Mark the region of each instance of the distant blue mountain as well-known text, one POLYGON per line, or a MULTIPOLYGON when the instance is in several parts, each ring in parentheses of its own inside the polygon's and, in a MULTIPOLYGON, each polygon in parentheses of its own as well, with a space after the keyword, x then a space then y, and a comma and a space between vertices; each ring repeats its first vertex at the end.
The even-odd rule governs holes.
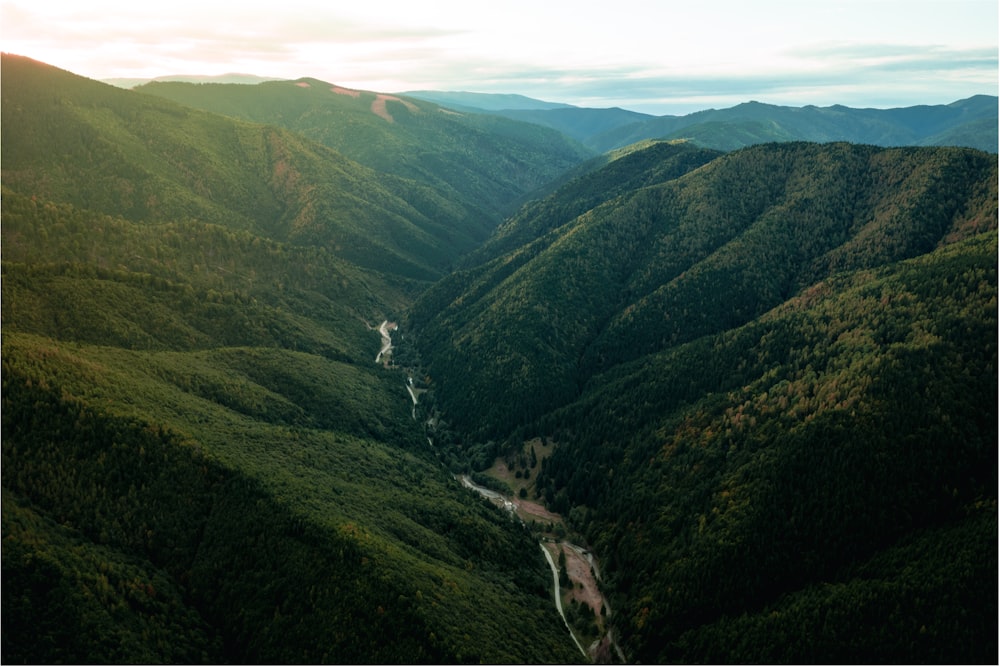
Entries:
POLYGON ((580 140, 598 151, 606 151, 649 138, 688 139, 709 148, 730 150, 758 143, 795 140, 819 142, 841 141, 882 146, 918 145, 935 146, 951 145, 969 147, 996 153, 998 143, 998 97, 979 95, 945 105, 924 105, 891 109, 860 109, 837 105, 826 107, 790 107, 751 102, 720 110, 711 109, 682 116, 660 116, 628 125, 616 127, 580 140))
POLYGON ((649 139, 686 139, 707 148, 728 151, 755 144, 779 141, 845 142, 885 146, 917 145, 970 147, 998 153, 998 100, 996 96, 978 95, 945 105, 922 105, 889 109, 853 108, 841 105, 792 107, 750 101, 727 109, 709 109, 681 116, 655 116, 617 108, 586 108, 541 101, 519 95, 496 95, 483 93, 420 91, 405 94, 427 100, 464 112, 489 113, 557 129, 596 151, 604 152, 649 139))

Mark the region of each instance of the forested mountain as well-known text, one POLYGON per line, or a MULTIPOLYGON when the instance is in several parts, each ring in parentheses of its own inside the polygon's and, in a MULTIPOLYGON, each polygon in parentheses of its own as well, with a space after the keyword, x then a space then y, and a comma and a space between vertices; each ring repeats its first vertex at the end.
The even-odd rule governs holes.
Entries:
POLYGON ((278 241, 319 246, 360 265, 411 279, 432 280, 481 233, 462 224, 466 213, 429 187, 368 169, 323 146, 276 127, 237 122, 146 95, 114 88, 22 58, 4 55, 3 148, 4 186, 36 196, 136 221, 154 222, 204 220, 278 241))
MULTIPOLYGON (((481 461, 502 453, 537 435, 557 442, 536 483, 536 492, 589 537, 606 573, 614 624, 624 636, 630 657, 642 662, 989 661, 996 655, 997 164, 995 156, 967 149, 881 148, 843 144, 766 144, 720 156, 702 166, 620 192, 622 159, 609 163, 608 196, 570 186, 527 208, 500 231, 527 239, 433 286, 409 314, 443 417, 481 461), (542 224, 531 212, 545 209, 552 224, 542 224)), ((650 155, 668 164, 689 147, 655 144, 650 155)))
POLYGON ((995 96, 979 95, 945 105, 925 105, 888 109, 851 108, 842 105, 793 107, 749 102, 725 109, 711 109, 680 116, 654 116, 616 108, 551 108, 541 105, 504 106, 503 95, 451 98, 441 92, 435 100, 450 108, 478 107, 479 111, 536 123, 559 130, 599 152, 616 149, 647 139, 686 139, 708 148, 728 151, 759 143, 795 141, 829 142, 840 141, 887 146, 917 145, 970 147, 996 153, 998 149, 998 102, 995 96))
POLYGON ((928 105, 888 109, 859 109, 838 105, 827 107, 806 106, 799 108, 749 102, 727 109, 701 111, 683 116, 664 116, 612 129, 584 140, 585 144, 596 150, 603 151, 622 146, 647 138, 686 138, 695 140, 701 145, 722 150, 730 150, 762 142, 789 141, 806 141, 821 142, 844 141, 885 146, 921 145, 926 146, 963 146, 996 153, 998 149, 998 98, 993 96, 980 95, 946 105, 928 105))
POLYGON ((518 199, 594 153, 558 132, 529 123, 517 122, 492 115, 457 113, 429 102, 373 92, 352 90, 314 79, 270 82, 254 86, 155 82, 136 89, 143 93, 164 97, 186 105, 250 121, 283 127, 308 137, 378 171, 413 180, 430 187, 463 214, 463 225, 474 231, 476 240, 482 241, 518 199))
MULTIPOLYGON (((363 663, 435 662, 564 663, 582 659, 553 606, 552 579, 535 535, 454 480, 539 443, 537 467, 519 489, 544 503, 598 557, 607 618, 628 662, 993 662, 997 654, 997 155, 966 148, 886 147, 845 143, 765 143, 724 153, 690 140, 644 140, 595 157, 550 129, 482 114, 456 116, 429 102, 343 89, 312 79, 247 86, 163 84, 123 91, 17 56, 2 56, 2 124, 2 649, 4 662, 363 663), (376 363, 386 320, 399 322, 390 363, 376 363)), ((930 129, 923 110, 899 122, 930 129)), ((935 133, 969 131, 942 119, 935 133)))
POLYGON ((434 232, 460 222, 421 197, 425 186, 371 171, 297 134, 197 111, 139 93, 114 89, 31 61, 3 56, 2 392, 3 656, 5 663, 567 662, 580 658, 551 602, 551 576, 536 542, 524 528, 465 490, 441 467, 412 414, 403 373, 376 364, 380 322, 402 311, 414 290, 456 255, 434 232))

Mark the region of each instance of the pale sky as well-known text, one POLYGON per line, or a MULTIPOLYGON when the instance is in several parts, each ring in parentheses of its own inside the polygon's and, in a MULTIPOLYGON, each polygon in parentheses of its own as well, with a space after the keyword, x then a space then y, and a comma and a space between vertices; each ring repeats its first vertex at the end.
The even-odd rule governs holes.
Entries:
POLYGON ((976 94, 998 94, 998 0, 609 0, 359 0, 203 1, 91 0, 0 0, 0 49, 42 61, 94 79, 236 73, 291 79, 307 76, 348 87, 383 92, 430 89, 523 94, 545 100, 594 107, 621 107, 653 114, 681 114, 705 108, 723 108, 751 100, 792 106, 841 104, 877 108, 947 103, 976 94))

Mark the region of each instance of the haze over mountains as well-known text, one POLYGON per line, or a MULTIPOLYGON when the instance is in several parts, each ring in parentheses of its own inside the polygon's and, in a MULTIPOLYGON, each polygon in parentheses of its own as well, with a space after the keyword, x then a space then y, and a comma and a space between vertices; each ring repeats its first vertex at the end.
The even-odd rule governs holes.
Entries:
MULTIPOLYGON (((979 95, 944 105, 926 105, 885 109, 853 108, 841 105, 792 107, 749 101, 727 109, 708 109, 681 116, 657 116, 619 108, 585 108, 512 94, 420 90, 397 93, 404 97, 425 100, 459 112, 496 115, 553 128, 599 152, 606 152, 646 139, 686 139, 708 148, 731 150, 758 143, 780 141, 844 141, 886 146, 911 145, 971 147, 990 152, 998 151, 998 97, 979 95)), ((118 85, 132 87, 157 81, 199 82, 197 77, 178 77, 150 80, 113 81, 118 85)), ((263 79, 248 76, 228 75, 201 82, 234 83, 260 83, 263 79)))
POLYGON ((571 625, 591 660, 641 662, 990 662, 997 655, 997 98, 976 97, 949 105, 882 111, 755 104, 681 117, 647 117, 618 109, 532 108, 532 100, 355 91, 313 79, 246 84, 156 82, 125 91, 7 53, 2 59, 3 659, 10 662, 563 663, 584 659, 566 630, 571 625), (595 610, 566 596, 567 624, 557 614, 539 539, 570 540, 592 551, 605 604, 595 610), (524 525, 461 486, 457 473, 545 506, 556 521, 524 525), (384 321, 397 322, 388 363, 376 363, 384 321))
POLYGON ((594 109, 556 106, 548 103, 505 105, 503 99, 494 100, 472 93, 408 92, 455 109, 493 113, 558 129, 601 153, 646 139, 687 139, 709 148, 730 150, 758 143, 778 141, 844 141, 886 146, 907 145, 960 145, 997 153, 998 101, 995 96, 981 95, 946 105, 909 107, 892 109, 856 109, 839 105, 828 107, 805 106, 800 108, 748 102, 726 109, 711 109, 680 116, 656 116, 620 109, 594 109))

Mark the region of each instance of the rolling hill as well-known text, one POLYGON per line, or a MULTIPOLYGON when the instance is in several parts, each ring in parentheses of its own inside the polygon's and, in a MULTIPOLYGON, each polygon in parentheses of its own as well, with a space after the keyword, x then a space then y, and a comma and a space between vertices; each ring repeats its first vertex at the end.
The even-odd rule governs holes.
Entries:
POLYGON ((759 143, 795 141, 828 142, 842 141, 885 146, 921 145, 970 147, 989 152, 997 153, 998 102, 995 96, 979 95, 945 105, 926 105, 887 109, 850 108, 842 105, 793 107, 750 102, 724 109, 709 109, 681 116, 654 116, 616 108, 553 107, 547 104, 506 106, 504 96, 449 97, 447 93, 439 93, 435 100, 450 108, 473 109, 535 123, 558 130, 601 153, 649 139, 668 140, 691 140, 703 147, 728 151, 759 143))
POLYGON ((702 111, 679 117, 664 116, 627 126, 622 126, 588 138, 583 142, 600 152, 648 138, 690 138, 707 147, 730 150, 757 143, 779 141, 848 142, 887 146, 921 145, 928 146, 964 146, 997 153, 998 100, 995 96, 980 95, 946 105, 908 107, 891 109, 858 109, 838 105, 827 107, 791 107, 749 102, 727 109, 702 111))
POLYGON ((517 94, 480 93, 463 91, 450 91, 420 90, 403 92, 398 94, 432 102, 451 109, 473 112, 517 110, 547 110, 565 108, 576 108, 568 104, 545 101, 517 94))
POLYGON ((469 227, 466 213, 428 186, 366 168, 327 148, 281 128, 235 121, 139 93, 114 88, 14 56, 5 56, 3 123, 13 130, 3 134, 4 184, 10 188, 90 210, 150 222, 199 219, 294 244, 322 245, 337 255, 361 265, 412 280, 435 280, 456 257, 470 248, 481 231, 469 227))

